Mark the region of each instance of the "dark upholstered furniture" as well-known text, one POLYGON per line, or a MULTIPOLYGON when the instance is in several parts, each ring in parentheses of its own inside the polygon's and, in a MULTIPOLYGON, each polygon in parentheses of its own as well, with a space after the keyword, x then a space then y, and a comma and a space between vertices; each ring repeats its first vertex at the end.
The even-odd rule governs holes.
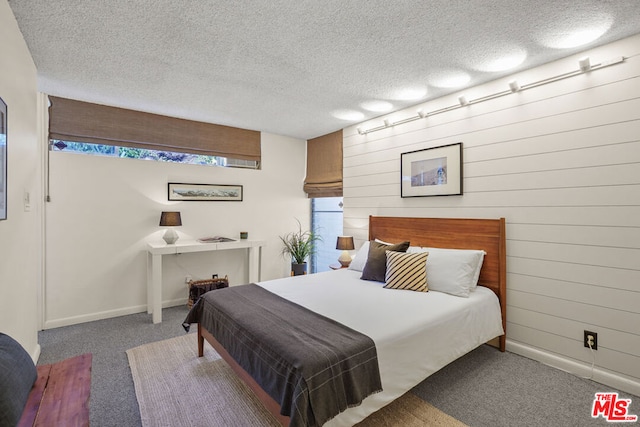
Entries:
POLYGON ((0 333, 0 426, 89 426, 89 403, 92 355, 88 353, 52 364, 35 366, 30 356, 19 343, 8 335, 0 333))
POLYGON ((19 421, 30 392, 37 377, 37 371, 35 365, 30 356, 19 343, 8 335, 0 333, 0 426, 15 426, 19 421))

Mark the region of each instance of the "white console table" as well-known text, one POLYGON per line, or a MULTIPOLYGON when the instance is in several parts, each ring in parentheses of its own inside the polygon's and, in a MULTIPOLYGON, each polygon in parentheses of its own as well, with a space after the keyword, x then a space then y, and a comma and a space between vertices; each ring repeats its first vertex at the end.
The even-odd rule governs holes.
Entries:
POLYGON ((260 280, 260 272, 262 252, 262 248, 265 244, 265 241, 247 240, 239 240, 231 242, 209 243, 203 243, 192 240, 182 240, 170 245, 163 242, 147 243, 147 312, 152 314, 153 323, 160 323, 162 320, 162 256, 164 255, 239 249, 246 249, 247 262, 249 271, 249 282, 256 282, 260 280))

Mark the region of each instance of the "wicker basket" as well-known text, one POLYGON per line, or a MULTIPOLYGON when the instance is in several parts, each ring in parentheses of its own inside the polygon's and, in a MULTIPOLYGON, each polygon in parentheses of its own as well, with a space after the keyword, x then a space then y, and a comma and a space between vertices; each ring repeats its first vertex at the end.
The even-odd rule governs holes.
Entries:
POLYGON ((188 307, 192 307, 195 302, 205 293, 212 290, 229 287, 228 277, 226 276, 223 278, 216 278, 200 280, 192 280, 188 282, 189 292, 188 307))

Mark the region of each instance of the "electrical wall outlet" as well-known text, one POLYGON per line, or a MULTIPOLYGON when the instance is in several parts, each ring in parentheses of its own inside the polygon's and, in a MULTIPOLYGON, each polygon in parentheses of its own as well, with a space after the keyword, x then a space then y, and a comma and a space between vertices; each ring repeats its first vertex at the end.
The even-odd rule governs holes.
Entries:
POLYGON ((583 336, 584 347, 590 348, 594 350, 597 350, 597 333, 590 331, 584 330, 584 338, 583 336))
POLYGON ((188 275, 186 276, 185 277, 185 283, 188 284, 192 279, 193 278, 189 275, 188 275))

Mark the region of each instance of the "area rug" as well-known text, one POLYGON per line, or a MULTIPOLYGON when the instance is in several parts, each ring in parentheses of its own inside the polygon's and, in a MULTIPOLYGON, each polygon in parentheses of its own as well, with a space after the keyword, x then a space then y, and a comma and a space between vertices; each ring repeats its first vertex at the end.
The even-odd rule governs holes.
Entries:
MULTIPOLYGON (((197 358, 197 340, 194 332, 179 337, 140 346, 127 351, 143 427, 169 426, 174 427, 205 427, 253 426, 276 427, 281 424, 265 409, 252 392, 235 374, 227 364, 209 345, 205 344, 205 356, 197 358)), ((439 410, 410 392, 360 422, 357 427, 399 426, 408 427, 440 426, 445 427, 464 427, 465 425, 439 410)))

